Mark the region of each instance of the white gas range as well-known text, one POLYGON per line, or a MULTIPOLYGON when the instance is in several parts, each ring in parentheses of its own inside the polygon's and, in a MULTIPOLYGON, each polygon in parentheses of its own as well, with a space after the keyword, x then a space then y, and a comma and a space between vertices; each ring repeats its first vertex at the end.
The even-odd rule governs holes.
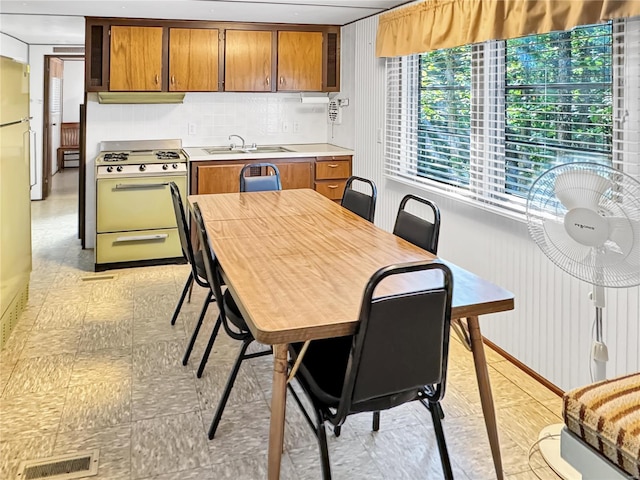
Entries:
POLYGON ((187 192, 187 159, 181 148, 181 140, 101 142, 101 154, 96 159, 96 228, 95 271, 131 266, 170 263, 183 260, 169 186, 169 182, 176 182, 185 201, 187 192))

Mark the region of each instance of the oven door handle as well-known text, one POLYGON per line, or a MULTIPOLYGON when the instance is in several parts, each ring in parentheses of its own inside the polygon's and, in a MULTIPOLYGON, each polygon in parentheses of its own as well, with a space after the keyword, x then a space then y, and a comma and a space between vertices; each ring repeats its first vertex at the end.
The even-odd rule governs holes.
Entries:
POLYGON ((151 234, 149 235, 127 236, 117 237, 114 243, 125 242, 139 241, 160 240, 168 238, 168 234, 151 234))
POLYGON ((118 190, 145 189, 162 188, 168 186, 169 184, 167 181, 162 183, 137 184, 116 184, 115 189, 118 190))

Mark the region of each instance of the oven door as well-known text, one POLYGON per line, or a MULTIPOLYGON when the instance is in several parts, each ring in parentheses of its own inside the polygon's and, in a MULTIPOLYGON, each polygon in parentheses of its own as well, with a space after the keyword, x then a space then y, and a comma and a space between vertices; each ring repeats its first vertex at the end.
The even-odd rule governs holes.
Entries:
POLYGON ((179 187, 182 198, 186 199, 186 175, 179 176, 157 176, 125 178, 103 178, 97 180, 97 233, 117 232, 173 228, 177 226, 170 193, 169 182, 175 182, 179 187))

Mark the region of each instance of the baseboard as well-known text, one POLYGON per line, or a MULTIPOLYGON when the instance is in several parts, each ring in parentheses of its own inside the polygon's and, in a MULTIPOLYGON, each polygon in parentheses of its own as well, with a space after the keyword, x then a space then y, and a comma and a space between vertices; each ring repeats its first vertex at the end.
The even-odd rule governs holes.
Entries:
POLYGON ((556 394, 561 397, 563 396, 565 390, 563 390, 542 376, 520 361, 498 346, 483 336, 483 343, 527 374, 556 394))
POLYGON ((3 348, 13 329, 18 322, 22 312, 27 306, 29 295, 29 287, 28 276, 27 280, 17 293, 0 319, 0 349, 3 348))

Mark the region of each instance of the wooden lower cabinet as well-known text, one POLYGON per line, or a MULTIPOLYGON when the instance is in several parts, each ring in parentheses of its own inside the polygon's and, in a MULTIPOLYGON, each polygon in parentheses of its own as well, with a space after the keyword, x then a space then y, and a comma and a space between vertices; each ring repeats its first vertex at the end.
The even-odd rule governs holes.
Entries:
MULTIPOLYGON (((202 165, 198 164, 196 173, 197 177, 197 191, 190 193, 197 194, 235 193, 239 191, 239 175, 244 164, 221 165, 217 164, 206 164, 202 165)), ((194 185, 192 182, 192 190, 194 185)))
POLYGON ((313 188, 313 164, 314 158, 303 158, 295 159, 287 158, 285 159, 263 159, 236 161, 217 161, 195 162, 195 172, 192 164, 191 194, 235 193, 239 191, 239 178, 240 172, 244 165, 263 162, 276 164, 280 172, 282 187, 284 189, 313 188))
POLYGON ((343 195, 346 182, 351 175, 352 165, 352 157, 347 155, 342 156, 337 156, 317 157, 315 164, 315 169, 314 186, 315 190, 331 200, 340 201, 343 195))

